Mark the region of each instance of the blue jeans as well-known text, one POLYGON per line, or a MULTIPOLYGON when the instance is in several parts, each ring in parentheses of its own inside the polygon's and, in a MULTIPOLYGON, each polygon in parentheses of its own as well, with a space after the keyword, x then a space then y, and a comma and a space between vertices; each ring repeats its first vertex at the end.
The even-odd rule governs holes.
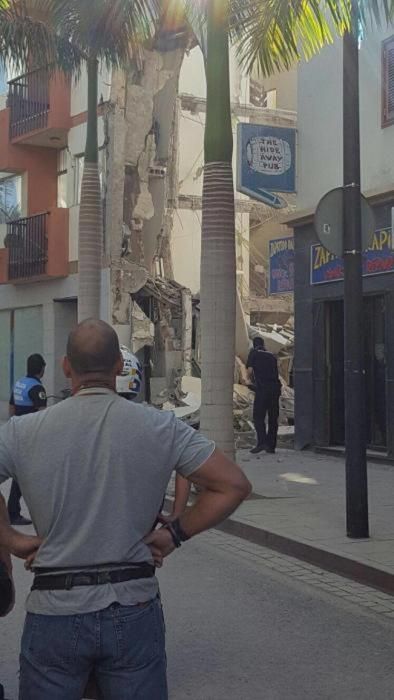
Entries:
POLYGON ((166 672, 165 635, 163 615, 160 600, 156 599, 144 605, 126 607, 115 604, 101 611, 73 616, 54 616, 27 614, 21 643, 19 700, 82 700, 90 672, 94 673, 99 692, 99 697, 108 700, 168 700, 166 672))

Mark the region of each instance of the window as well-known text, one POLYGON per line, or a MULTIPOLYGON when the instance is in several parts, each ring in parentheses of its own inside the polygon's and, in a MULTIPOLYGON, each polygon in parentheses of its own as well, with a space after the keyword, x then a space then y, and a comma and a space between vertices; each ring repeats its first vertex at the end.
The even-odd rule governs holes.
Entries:
POLYGON ((254 106, 262 108, 264 105, 264 96, 265 92, 261 83, 257 80, 250 78, 250 103, 254 106))
POLYGON ((383 42, 382 47, 382 127, 387 127, 394 123, 394 36, 383 42))
MULTIPOLYGON (((74 204, 79 206, 81 198, 81 189, 84 164, 84 154, 76 155, 74 159, 74 204)), ((106 173, 106 151, 105 147, 99 148, 99 157, 98 164, 102 198, 105 197, 106 173)))
POLYGON ((67 197, 67 149, 61 149, 58 154, 57 177, 57 208, 67 208, 68 204, 67 197))
POLYGON ((250 103, 255 106, 266 109, 276 109, 277 105, 277 90, 273 89, 265 90, 263 85, 259 80, 250 79, 250 103))
POLYGON ((21 209, 21 186, 22 180, 21 176, 12 176, 4 177, 4 172, 2 178, 0 175, 0 224, 4 224, 9 221, 21 218, 22 214, 21 209))
POLYGON ((267 91, 264 93, 264 105, 263 103, 264 108, 271 109, 276 109, 277 105, 277 93, 276 89, 272 89, 267 91))

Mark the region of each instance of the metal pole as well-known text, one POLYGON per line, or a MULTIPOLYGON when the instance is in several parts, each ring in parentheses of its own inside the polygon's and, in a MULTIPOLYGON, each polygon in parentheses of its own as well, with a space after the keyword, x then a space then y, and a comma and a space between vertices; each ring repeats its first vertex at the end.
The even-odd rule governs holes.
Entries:
POLYGON ((366 445, 366 407, 364 353, 364 332, 361 227, 360 170, 359 87, 358 38, 358 9, 357 0, 352 0, 352 25, 349 32, 345 33, 343 43, 343 139, 344 181, 344 313, 345 335, 345 408, 346 460, 346 489, 347 535, 352 538, 369 538, 366 445))

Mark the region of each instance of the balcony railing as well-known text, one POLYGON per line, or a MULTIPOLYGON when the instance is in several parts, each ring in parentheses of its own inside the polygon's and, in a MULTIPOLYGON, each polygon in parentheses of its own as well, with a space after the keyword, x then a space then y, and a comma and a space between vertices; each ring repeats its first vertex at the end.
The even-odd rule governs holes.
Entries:
POLYGON ((48 214, 44 213, 33 216, 12 221, 7 224, 7 232, 5 243, 9 253, 8 272, 8 276, 9 280, 15 280, 34 277, 45 274, 48 258, 48 238, 47 234, 48 218, 48 214))
POLYGON ((12 140, 32 131, 46 128, 48 124, 48 116, 50 107, 49 100, 49 74, 47 68, 41 68, 11 80, 9 84, 8 105, 10 109, 10 139, 12 140))

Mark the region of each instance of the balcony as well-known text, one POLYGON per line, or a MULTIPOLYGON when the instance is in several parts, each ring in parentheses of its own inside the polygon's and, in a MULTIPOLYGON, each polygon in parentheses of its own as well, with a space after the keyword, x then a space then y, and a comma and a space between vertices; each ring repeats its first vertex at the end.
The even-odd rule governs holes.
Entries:
POLYGON ((9 222, 7 226, 7 231, 4 241, 4 248, 0 250, 0 284, 17 284, 67 276, 68 272, 68 209, 55 209, 50 212, 43 213, 9 222))
POLYGON ((12 144, 19 143, 29 145, 54 148, 64 148, 67 143, 67 133, 70 127, 70 83, 68 79, 56 72, 52 73, 46 68, 41 68, 18 77, 9 82, 8 107, 10 112, 9 119, 9 138, 12 144))

